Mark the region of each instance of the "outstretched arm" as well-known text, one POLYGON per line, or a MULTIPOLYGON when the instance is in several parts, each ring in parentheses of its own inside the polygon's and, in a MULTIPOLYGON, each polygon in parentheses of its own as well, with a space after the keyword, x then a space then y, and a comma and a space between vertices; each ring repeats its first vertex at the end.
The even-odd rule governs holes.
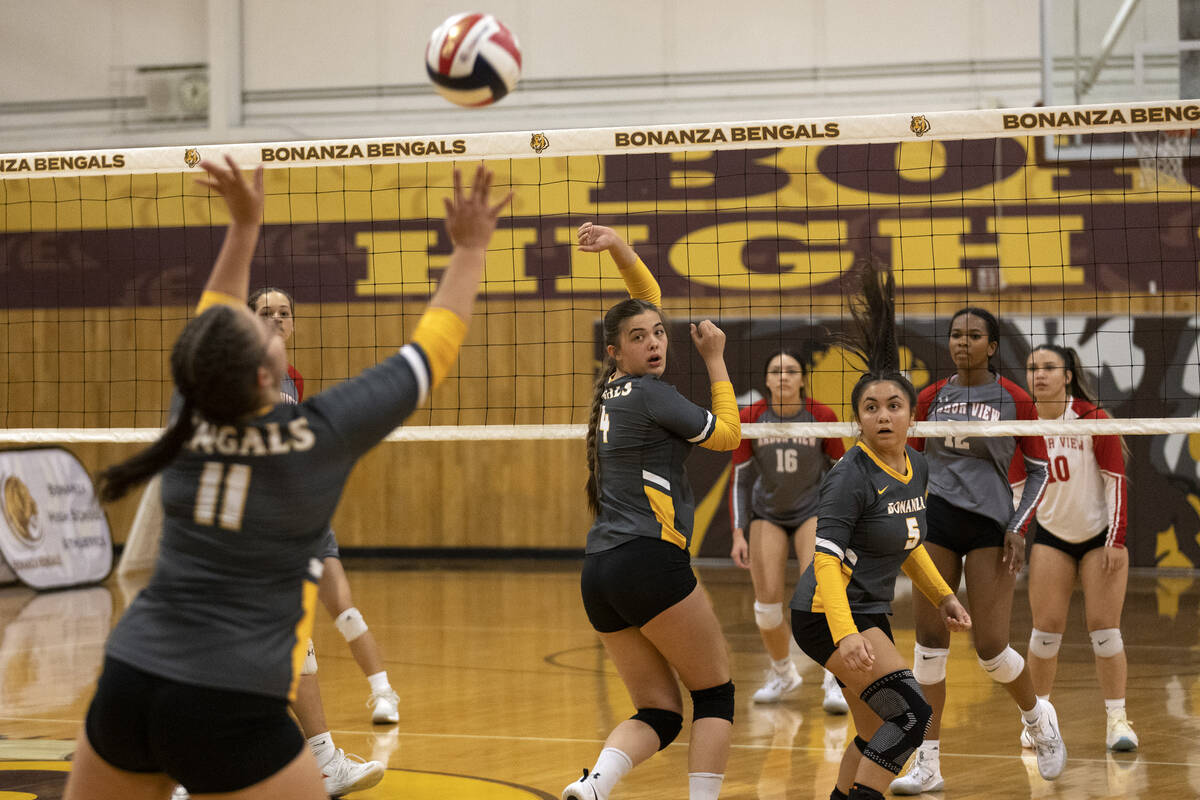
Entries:
POLYGON ((460 172, 455 169, 453 198, 445 200, 447 230, 453 244, 453 251, 439 286, 411 339, 421 347, 429 360, 431 373, 431 386, 437 386, 452 366, 467 332, 467 327, 484 269, 486 250, 495 229, 499 215, 512 199, 511 190, 494 205, 489 197, 494 174, 482 164, 477 168, 470 191, 464 191, 460 172))
POLYGON ((579 228, 577 234, 580 250, 584 252, 608 252, 618 267, 623 280, 631 297, 647 301, 661 307, 661 289, 651 273, 630 245, 623 240, 613 229, 586 221, 579 228))
POLYGON ((225 166, 210 160, 201 161, 199 165, 207 173, 207 177, 198 178, 196 182, 222 195, 229 212, 230 222, 223 243, 203 291, 217 293, 244 303, 248 294, 251 262, 261 228, 264 202, 263 169, 261 165, 255 169, 251 182, 247 181, 232 157, 225 155, 225 166))

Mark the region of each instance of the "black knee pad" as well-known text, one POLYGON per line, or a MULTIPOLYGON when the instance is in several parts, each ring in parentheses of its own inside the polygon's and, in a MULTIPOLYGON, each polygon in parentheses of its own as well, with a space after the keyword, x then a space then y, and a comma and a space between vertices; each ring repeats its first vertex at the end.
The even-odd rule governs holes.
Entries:
POLYGON ((732 723, 734 718, 735 694, 733 681, 721 685, 691 692, 693 704, 693 720, 708 717, 713 717, 727 720, 732 723))
POLYGON ((641 722, 651 727, 659 737, 661 750, 668 746, 680 734, 683 719, 681 714, 673 711, 655 708, 641 708, 630 718, 641 722))
POLYGON ((860 695, 864 702, 884 721, 863 750, 863 755, 894 774, 899 774, 910 755, 923 741, 932 716, 932 711, 911 671, 906 669, 887 674, 872 684, 860 695))
POLYGON ((875 789, 856 782, 852 786, 850 791, 847 796, 848 800, 884 800, 884 795, 879 791, 875 789))

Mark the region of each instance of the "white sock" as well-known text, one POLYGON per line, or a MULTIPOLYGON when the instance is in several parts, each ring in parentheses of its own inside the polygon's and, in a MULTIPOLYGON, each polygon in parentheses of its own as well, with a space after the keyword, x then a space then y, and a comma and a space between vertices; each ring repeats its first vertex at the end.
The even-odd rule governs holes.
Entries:
POLYGON ((1125 698, 1121 698, 1117 699, 1105 699, 1106 712, 1111 715, 1115 712, 1125 710, 1125 698))
POLYGON ((701 772, 689 773, 689 800, 717 800, 723 781, 723 774, 701 772))
POLYGON ((788 656, 778 661, 772 660, 772 666, 775 672, 782 675, 790 672, 793 668, 793 664, 790 656, 788 656))
POLYGON ((370 687, 373 693, 382 693, 391 689, 386 670, 367 676, 370 687))
POLYGON ((1045 695, 1035 695, 1036 699, 1040 701, 1049 702, 1050 695, 1049 694, 1045 695))
POLYGON ((1024 723, 1030 725, 1036 722, 1042 715, 1045 703, 1038 698, 1032 708, 1028 710, 1021 709, 1021 716, 1024 723))
POLYGON ((319 767, 324 768, 333 758, 336 752, 330 732, 327 731, 310 738, 307 741, 319 767))
POLYGON ((622 777, 632 769, 633 765, 631 758, 624 752, 612 747, 605 747, 599 755, 592 770, 587 777, 587 781, 593 786, 600 800, 606 800, 609 794, 622 777))

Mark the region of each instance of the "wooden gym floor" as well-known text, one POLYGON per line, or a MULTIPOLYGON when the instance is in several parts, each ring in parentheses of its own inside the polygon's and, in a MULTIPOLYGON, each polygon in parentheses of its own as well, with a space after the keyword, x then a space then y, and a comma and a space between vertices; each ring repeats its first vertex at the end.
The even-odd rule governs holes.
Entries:
MULTIPOLYGON (((578 561, 396 562, 347 558, 346 565, 356 603, 382 646, 389 676, 402 697, 400 724, 374 727, 364 705, 368 686, 327 615, 319 610, 315 638, 326 713, 337 745, 354 754, 386 761, 390 770, 380 786, 351 796, 362 800, 456 798, 554 798, 593 761, 607 732, 634 709, 586 620, 578 596, 578 561)), ((979 669, 965 636, 952 644, 949 703, 941 747, 946 800, 988 797, 1131 798, 1200 797, 1200 581, 1194 575, 1141 572, 1132 576, 1122 625, 1129 658, 1128 712, 1142 743, 1136 754, 1109 754, 1104 747, 1104 711, 1077 595, 1063 647, 1054 699, 1070 754, 1061 779, 1047 784, 1018 744, 1019 720, 1015 705, 979 669)), ((146 574, 85 589, 38 594, 21 587, 0 587, 0 799, 49 800, 60 797, 64 772, 99 669, 105 637, 146 574)), ((822 713, 819 669, 798 655, 806 685, 776 707, 755 707, 749 699, 767 664, 753 619, 749 573, 729 566, 701 566, 699 572, 721 618, 731 648, 738 699, 733 746, 722 798, 828 798, 842 750, 853 731, 846 718, 822 713)), ((679 741, 629 774, 612 799, 686 798, 686 728, 679 741)), ((896 606, 895 631, 902 653, 911 653, 913 634, 906 582, 896 606)), ((1024 653, 1031 620, 1022 582, 1013 618, 1013 643, 1024 653)))

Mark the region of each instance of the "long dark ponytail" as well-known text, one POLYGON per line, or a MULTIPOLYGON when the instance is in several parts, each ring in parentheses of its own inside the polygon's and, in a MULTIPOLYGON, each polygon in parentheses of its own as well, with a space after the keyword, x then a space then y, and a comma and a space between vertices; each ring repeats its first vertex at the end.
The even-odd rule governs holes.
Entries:
POLYGON ((847 342, 849 349, 864 361, 866 369, 854 386, 851 393, 852 412, 857 420, 859 401, 866 388, 877 381, 891 381, 900 386, 909 399, 911 409, 915 409, 917 398, 915 387, 900 370, 899 350, 895 329, 895 281, 891 271, 883 271, 872 261, 867 260, 860 265, 862 281, 858 295, 851 300, 850 308, 857 327, 857 338, 852 338, 847 342))
POLYGON ((655 311, 662 317, 661 309, 646 300, 631 298, 611 307, 605 315, 603 323, 603 341, 605 356, 593 387, 586 442, 589 473, 585 488, 589 508, 593 515, 599 514, 599 467, 597 442, 603 391, 606 385, 616 370, 616 362, 607 352, 608 345, 617 346, 623 324, 628 319, 647 311, 655 311))
POLYGON ((172 375, 182 403, 175 409, 162 435, 147 448, 128 459, 101 471, 98 481, 98 495, 103 502, 115 501, 171 463, 195 431, 195 418, 199 416, 218 424, 231 424, 253 411, 261 402, 257 386, 257 368, 263 363, 265 352, 262 336, 241 313, 228 306, 219 305, 208 309, 188 323, 174 345, 171 356, 172 375))

